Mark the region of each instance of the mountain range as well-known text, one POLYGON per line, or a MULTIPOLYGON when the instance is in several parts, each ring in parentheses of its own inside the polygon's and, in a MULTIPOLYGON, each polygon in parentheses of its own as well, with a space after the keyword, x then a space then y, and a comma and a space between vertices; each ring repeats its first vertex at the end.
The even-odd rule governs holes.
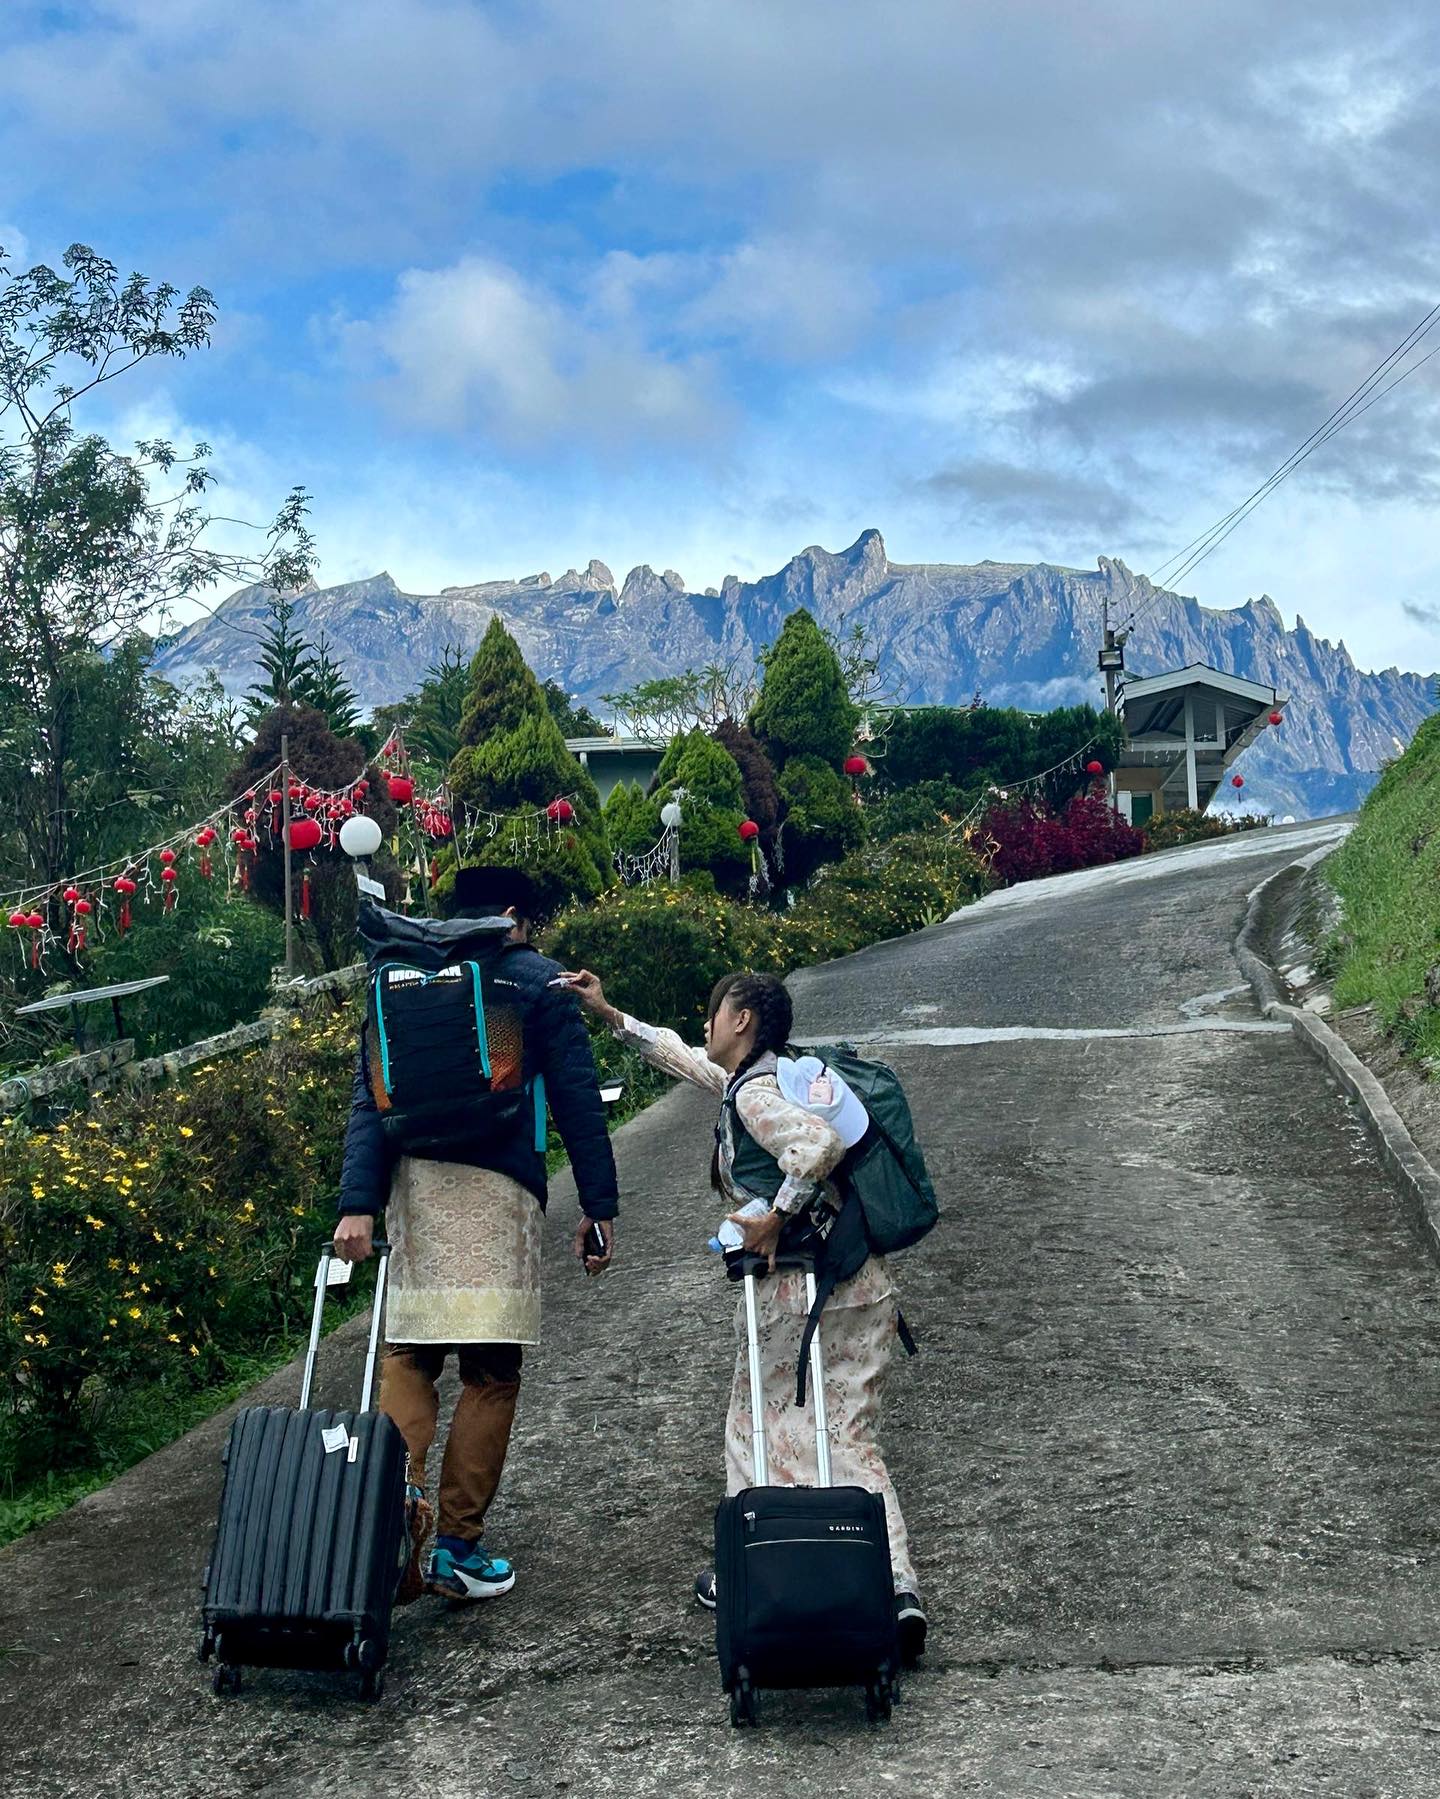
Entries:
MULTIPOLYGON (((535 671, 600 710, 601 696, 684 668, 754 656, 801 605, 832 630, 860 625, 879 653, 888 688, 905 703, 967 704, 978 691, 988 703, 1038 710, 1100 697, 1095 659, 1107 603, 1113 624, 1139 614, 1126 653, 1132 677, 1198 662, 1275 686, 1290 697, 1284 729, 1266 735, 1244 758, 1247 803, 1303 818, 1347 809, 1360 802, 1382 762, 1398 753, 1434 704, 1435 675, 1358 669, 1345 645, 1316 637, 1300 617, 1290 630, 1268 595, 1227 611, 1154 587, 1115 558, 1100 557, 1095 570, 987 561, 971 565, 892 563, 879 532, 871 528, 838 554, 812 545, 771 576, 692 592, 676 571, 637 567, 620 584, 599 560, 554 579, 548 573, 446 588, 436 595, 405 594, 389 574, 301 593, 294 623, 313 640, 323 631, 365 706, 391 702, 414 690, 448 643, 470 652, 496 613, 503 617, 535 671)), ((241 692, 256 676, 256 633, 266 620, 266 590, 249 586, 165 645, 157 664, 174 679, 215 669, 229 690, 241 692)))

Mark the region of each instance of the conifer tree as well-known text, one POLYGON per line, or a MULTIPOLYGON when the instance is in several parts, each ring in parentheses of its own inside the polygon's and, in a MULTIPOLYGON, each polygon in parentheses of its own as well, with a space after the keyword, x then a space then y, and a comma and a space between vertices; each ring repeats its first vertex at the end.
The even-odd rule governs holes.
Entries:
POLYGON ((811 756, 834 766, 837 771, 853 747, 861 713, 850 697, 845 673, 835 649, 810 613, 802 607, 787 619, 778 638, 762 653, 763 683, 750 722, 778 770, 793 756, 811 756))
POLYGON ((312 705, 311 688, 316 668, 314 649, 300 630, 291 623, 297 604, 293 595, 274 593, 268 602, 269 622, 261 631, 261 651, 257 659, 265 677, 246 692, 249 723, 254 727, 276 706, 312 705))
POLYGON ((328 639, 322 630, 316 642, 312 668, 307 673, 300 691, 302 700, 326 716, 331 731, 342 737, 351 735, 360 724, 361 714, 358 697, 341 666, 333 657, 328 639))
MULTIPOLYGON (((470 850, 460 849, 466 860, 483 865, 519 861, 536 881, 546 913, 574 898, 590 901, 610 882, 611 874, 598 796, 592 780, 568 750, 539 683, 500 617, 494 618, 472 662, 457 751, 450 765, 450 788, 462 813, 499 815, 496 833, 476 837, 470 850), (540 831, 540 843, 524 848, 522 818, 542 811, 561 797, 569 797, 574 815, 557 829, 540 831)), ((442 895, 454 881, 451 871, 439 883, 442 895)))

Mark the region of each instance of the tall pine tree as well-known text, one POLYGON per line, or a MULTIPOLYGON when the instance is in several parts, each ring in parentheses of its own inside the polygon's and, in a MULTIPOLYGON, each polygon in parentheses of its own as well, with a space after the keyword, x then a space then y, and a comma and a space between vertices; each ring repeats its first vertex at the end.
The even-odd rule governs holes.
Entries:
POLYGON ((268 602, 269 622, 261 631, 261 651, 257 659, 265 677, 250 687, 246 695, 248 720, 253 728, 276 706, 289 707, 311 703, 310 694, 316 667, 314 650, 309 641, 293 623, 296 601, 293 595, 274 593, 268 602))

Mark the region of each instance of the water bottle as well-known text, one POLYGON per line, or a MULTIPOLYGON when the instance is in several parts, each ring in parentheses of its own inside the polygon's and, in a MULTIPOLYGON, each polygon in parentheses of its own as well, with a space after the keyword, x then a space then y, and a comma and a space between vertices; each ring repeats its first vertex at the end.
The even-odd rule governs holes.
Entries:
MULTIPOLYGON (((741 1229, 727 1217, 718 1228, 717 1233, 709 1239, 708 1248, 717 1253, 742 1248, 744 1239, 741 1229)), ((739 1217, 762 1217, 771 1209, 767 1201, 753 1200, 740 1209, 739 1217)))

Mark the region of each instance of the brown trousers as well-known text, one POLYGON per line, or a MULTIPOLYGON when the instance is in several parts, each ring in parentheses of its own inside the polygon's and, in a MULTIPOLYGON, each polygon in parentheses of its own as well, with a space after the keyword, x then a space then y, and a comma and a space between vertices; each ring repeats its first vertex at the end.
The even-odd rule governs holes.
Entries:
POLYGON ((424 1488, 427 1455, 436 1435, 439 1405, 438 1383, 449 1353, 457 1354, 462 1388, 452 1420, 442 1462, 438 1533, 474 1542, 482 1536, 486 1513, 499 1485, 518 1400, 522 1355, 519 1345, 478 1343, 453 1346, 425 1344, 387 1344, 382 1361, 380 1407, 395 1422, 407 1444, 411 1483, 424 1488))

